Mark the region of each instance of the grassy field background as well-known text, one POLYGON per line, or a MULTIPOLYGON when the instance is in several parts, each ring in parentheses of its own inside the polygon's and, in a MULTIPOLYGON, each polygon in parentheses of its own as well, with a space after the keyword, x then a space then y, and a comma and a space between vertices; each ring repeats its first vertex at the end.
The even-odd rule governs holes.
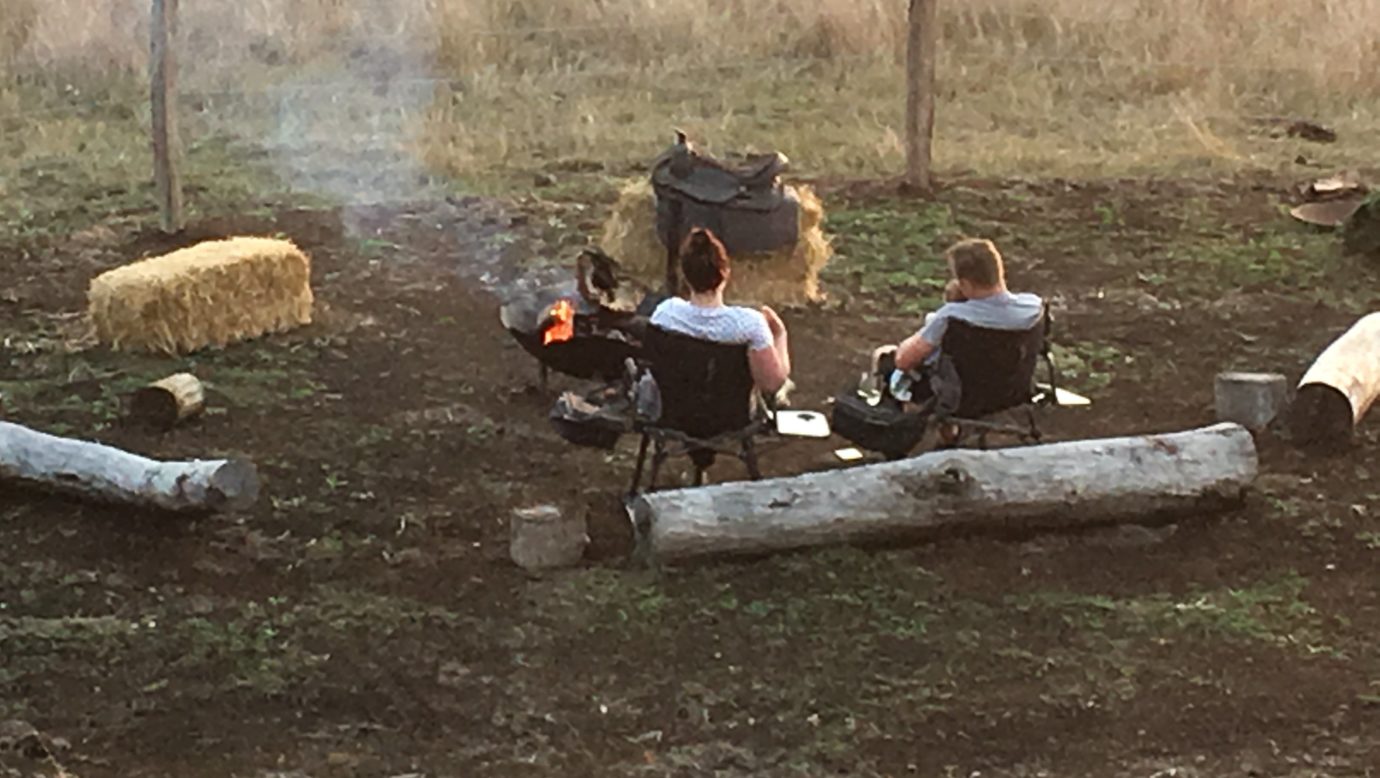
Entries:
MULTIPOLYGON (((718 149, 782 148, 808 174, 858 176, 894 175, 903 165, 905 6, 901 0, 820 0, 809 4, 755 0, 408 0, 377 2, 260 0, 248 3, 183 4, 181 33, 184 133, 193 163, 235 141, 270 150, 284 182, 339 199, 407 196, 436 176, 464 179, 472 186, 529 185, 533 169, 641 166, 664 146, 674 125, 718 149)), ((1053 0, 943 3, 936 159, 942 173, 1069 177, 1288 170, 1303 160, 1323 167, 1365 163, 1380 134, 1380 3, 1375 0, 1053 0), (1274 137, 1274 117, 1310 118, 1339 130, 1340 142, 1327 147, 1274 137)), ((146 97, 147 3, 131 0, 8 0, 0 24, 0 183, 60 155, 97 178, 147 178, 146 97)))

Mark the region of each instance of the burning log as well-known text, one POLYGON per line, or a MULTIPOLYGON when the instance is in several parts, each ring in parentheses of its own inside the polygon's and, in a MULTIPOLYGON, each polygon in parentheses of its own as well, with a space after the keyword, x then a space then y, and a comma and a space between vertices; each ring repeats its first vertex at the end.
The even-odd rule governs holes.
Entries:
POLYGON ((1373 313, 1364 317, 1329 346, 1318 358, 1300 381, 1290 415, 1290 430, 1294 441, 1307 445, 1341 444, 1351 439, 1354 429, 1380 394, 1380 313, 1373 313))
POLYGON ((247 508, 257 500, 259 485, 256 469, 252 463, 239 459, 175 462, 156 461, 96 443, 55 437, 16 424, 0 422, 0 481, 12 480, 38 487, 100 501, 130 504, 172 511, 232 511, 247 508))
POLYGON ((201 413, 204 409, 204 391, 201 382, 191 373, 180 373, 165 378, 136 391, 130 401, 130 414, 135 420, 152 427, 165 430, 170 429, 185 420, 201 413))
POLYGON ((1143 523, 1231 508, 1240 504, 1258 469, 1257 453, 1251 434, 1237 424, 1223 424, 1182 433, 1082 441, 990 451, 944 450, 900 461, 778 479, 645 494, 634 499, 628 509, 649 554, 665 561, 700 555, 757 553, 845 542, 895 539, 947 528, 994 529, 1066 528, 1116 523, 1143 523))

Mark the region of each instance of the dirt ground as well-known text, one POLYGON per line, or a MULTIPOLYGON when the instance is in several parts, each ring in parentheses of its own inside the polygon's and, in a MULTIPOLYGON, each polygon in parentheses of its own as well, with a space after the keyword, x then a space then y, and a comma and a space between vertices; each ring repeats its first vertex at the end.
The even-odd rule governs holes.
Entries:
MULTIPOLYGON (((0 718, 32 723, 45 745, 9 748, 0 728, 0 775, 161 776, 823 776, 1370 776, 1380 769, 1380 504, 1373 424, 1341 455, 1306 456, 1269 431, 1260 435, 1261 476, 1244 510, 1160 527, 1020 538, 956 537, 894 549, 835 549, 650 572, 626 563, 629 533, 618 501, 632 470, 631 439, 611 454, 568 447, 548 427, 535 364, 499 326, 495 292, 595 235, 612 190, 595 195, 308 210, 262 203, 202 216, 174 239, 134 222, 93 220, 69 236, 6 236, 16 273, 0 294, 0 384, 6 419, 166 458, 239 454, 255 460, 265 481, 262 500, 246 514, 185 520, 43 496, 6 484, 0 505, 0 718), (244 233, 289 235, 313 256, 319 321, 304 330, 176 360, 116 354, 82 343, 78 317, 88 279, 105 268, 205 238, 244 233), (582 569, 531 579, 507 561, 508 513, 541 502, 586 515, 594 542, 582 569), (120 398, 146 380, 185 368, 207 381, 211 412, 190 425, 159 436, 122 423, 120 398)), ((1342 256, 1334 236, 1304 231, 1279 213, 1288 181, 950 181, 934 201, 898 199, 886 183, 819 182, 840 253, 826 274, 827 302, 787 310, 801 407, 817 407, 860 372, 870 347, 905 334, 937 292, 937 251, 960 234, 991 235, 1008 253, 1012 285, 1054 300, 1061 371, 1095 405, 1051 411, 1042 424, 1055 440, 1173 430, 1211 423, 1213 374, 1235 368, 1279 370, 1295 380, 1318 350, 1377 302, 1375 268, 1342 256)), ((771 475, 830 467, 838 439, 777 450, 763 462, 771 475)))

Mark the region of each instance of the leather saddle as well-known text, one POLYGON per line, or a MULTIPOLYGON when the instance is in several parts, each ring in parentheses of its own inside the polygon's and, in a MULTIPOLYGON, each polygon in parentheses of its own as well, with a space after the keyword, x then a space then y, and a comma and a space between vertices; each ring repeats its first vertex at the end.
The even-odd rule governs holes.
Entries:
POLYGON ((683 133, 677 132, 675 144, 657 158, 653 165, 651 178, 657 201, 657 231, 664 246, 673 252, 692 228, 701 227, 713 231, 731 254, 769 252, 795 243, 799 235, 799 202, 794 190, 780 183, 780 175, 790 166, 787 158, 780 152, 748 156, 741 165, 733 166, 696 149, 683 133))

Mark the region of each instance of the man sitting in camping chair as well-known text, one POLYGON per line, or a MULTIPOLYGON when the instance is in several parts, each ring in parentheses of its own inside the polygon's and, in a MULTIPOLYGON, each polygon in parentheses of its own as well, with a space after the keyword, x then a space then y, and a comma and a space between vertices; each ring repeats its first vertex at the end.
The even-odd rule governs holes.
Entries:
POLYGON ((881 393, 931 412, 939 422, 940 439, 945 445, 957 445, 968 432, 976 431, 984 440, 987 431, 1012 432, 1023 438, 1040 439, 1032 413, 1024 430, 985 422, 982 417, 1015 408, 1029 407, 1033 400, 1034 374, 1039 358, 1044 357, 1054 380, 1045 337, 1049 321, 1043 300, 1033 293, 1014 294, 1007 290, 1003 259, 991 240, 967 239, 952 246, 945 254, 953 277, 946 289, 946 304, 926 317, 925 326, 896 346, 883 347, 874 352, 873 368, 881 393))
POLYGON ((658 409, 639 425, 643 436, 631 491, 639 490, 647 448, 654 445, 650 484, 653 488, 662 463, 672 454, 687 453, 695 466, 695 485, 699 485, 718 452, 742 458, 752 479, 760 478, 753 438, 768 428, 766 409, 789 383, 790 364, 787 331, 779 316, 768 307, 757 310, 723 304, 723 294, 730 275, 728 253, 710 231, 697 227, 688 234, 680 253, 680 269, 691 291, 689 300, 673 297, 662 302, 655 310, 643 342, 644 361, 655 384, 658 409))

